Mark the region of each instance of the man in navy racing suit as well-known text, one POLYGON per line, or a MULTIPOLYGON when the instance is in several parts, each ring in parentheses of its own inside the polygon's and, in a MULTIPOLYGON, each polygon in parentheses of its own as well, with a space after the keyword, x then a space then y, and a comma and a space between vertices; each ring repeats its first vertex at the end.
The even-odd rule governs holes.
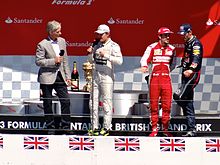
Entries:
POLYGON ((183 113, 186 117, 187 123, 187 132, 184 136, 190 136, 188 137, 196 136, 196 130, 195 113, 193 100, 194 96, 194 89, 199 82, 201 69, 203 53, 203 47, 201 43, 196 37, 196 36, 192 34, 192 28, 190 24, 183 24, 180 26, 180 30, 178 33, 184 37, 185 44, 184 55, 181 61, 182 73, 182 79, 181 86, 173 95, 174 100, 176 101, 179 106, 183 109, 183 113))

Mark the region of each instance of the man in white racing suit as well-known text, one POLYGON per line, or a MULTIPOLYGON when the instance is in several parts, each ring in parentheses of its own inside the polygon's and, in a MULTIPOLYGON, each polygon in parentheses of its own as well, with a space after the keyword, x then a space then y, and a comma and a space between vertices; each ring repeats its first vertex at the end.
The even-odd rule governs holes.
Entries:
POLYGON ((99 36, 99 42, 94 46, 87 49, 90 54, 88 55, 90 63, 91 61, 94 65, 93 74, 93 85, 90 97, 89 108, 90 106, 91 126, 91 130, 89 130, 88 134, 98 136, 96 135, 109 136, 109 131, 111 127, 113 108, 113 93, 114 71, 114 64, 122 65, 123 60, 121 50, 118 44, 111 40, 110 35, 110 29, 106 24, 101 24, 95 32, 96 37, 99 36), (98 109, 100 98, 102 98, 104 115, 103 118, 103 126, 101 130, 99 130, 99 120, 98 109))

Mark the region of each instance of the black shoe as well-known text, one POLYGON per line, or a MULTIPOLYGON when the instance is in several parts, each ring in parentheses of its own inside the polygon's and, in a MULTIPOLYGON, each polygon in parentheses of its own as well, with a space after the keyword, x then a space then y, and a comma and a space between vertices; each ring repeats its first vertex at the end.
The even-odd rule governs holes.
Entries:
POLYGON ((88 130, 88 132, 84 135, 87 136, 99 136, 100 133, 98 129, 94 129, 96 130, 88 130))
POLYGON ((55 122, 53 121, 49 121, 51 122, 47 122, 45 126, 46 129, 55 129, 55 122))
POLYGON ((100 132, 100 136, 109 136, 110 133, 108 132, 110 131, 104 128, 102 128, 100 132))
POLYGON ((196 131, 189 131, 185 134, 181 136, 185 137, 196 137, 197 136, 196 131))

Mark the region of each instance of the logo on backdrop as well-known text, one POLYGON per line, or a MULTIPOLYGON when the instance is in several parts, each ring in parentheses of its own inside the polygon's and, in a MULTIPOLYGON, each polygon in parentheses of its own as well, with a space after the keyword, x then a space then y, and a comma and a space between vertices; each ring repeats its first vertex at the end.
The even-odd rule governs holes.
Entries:
POLYGON ((92 43, 88 41, 82 42, 74 42, 66 41, 67 46, 70 47, 88 47, 92 45, 92 43))
POLYGON ((142 19, 137 18, 135 19, 127 19, 115 18, 115 20, 112 16, 107 22, 110 24, 125 24, 130 25, 128 24, 137 25, 143 25, 144 24, 144 20, 142 19))
POLYGON ((210 17, 206 23, 207 26, 220 26, 220 20, 211 20, 210 17))
POLYGON ((92 3, 96 0, 52 0, 52 5, 66 5, 81 6, 88 6, 92 5, 92 3))
POLYGON ((13 24, 11 23, 16 24, 41 24, 43 21, 43 19, 39 19, 35 17, 36 18, 21 18, 13 17, 15 18, 8 17, 5 19, 5 23, 9 24, 13 24))
POLYGON ((184 48, 186 46, 184 44, 180 43, 173 43, 175 44, 171 44, 176 48, 184 48))

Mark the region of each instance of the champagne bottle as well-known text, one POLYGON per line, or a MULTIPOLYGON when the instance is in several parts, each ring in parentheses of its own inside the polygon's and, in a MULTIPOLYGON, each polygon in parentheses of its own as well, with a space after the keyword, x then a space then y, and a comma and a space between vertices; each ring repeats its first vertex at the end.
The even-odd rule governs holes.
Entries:
POLYGON ((79 73, 78 73, 76 61, 74 61, 73 64, 73 69, 71 75, 71 90, 74 91, 79 91, 79 73))

